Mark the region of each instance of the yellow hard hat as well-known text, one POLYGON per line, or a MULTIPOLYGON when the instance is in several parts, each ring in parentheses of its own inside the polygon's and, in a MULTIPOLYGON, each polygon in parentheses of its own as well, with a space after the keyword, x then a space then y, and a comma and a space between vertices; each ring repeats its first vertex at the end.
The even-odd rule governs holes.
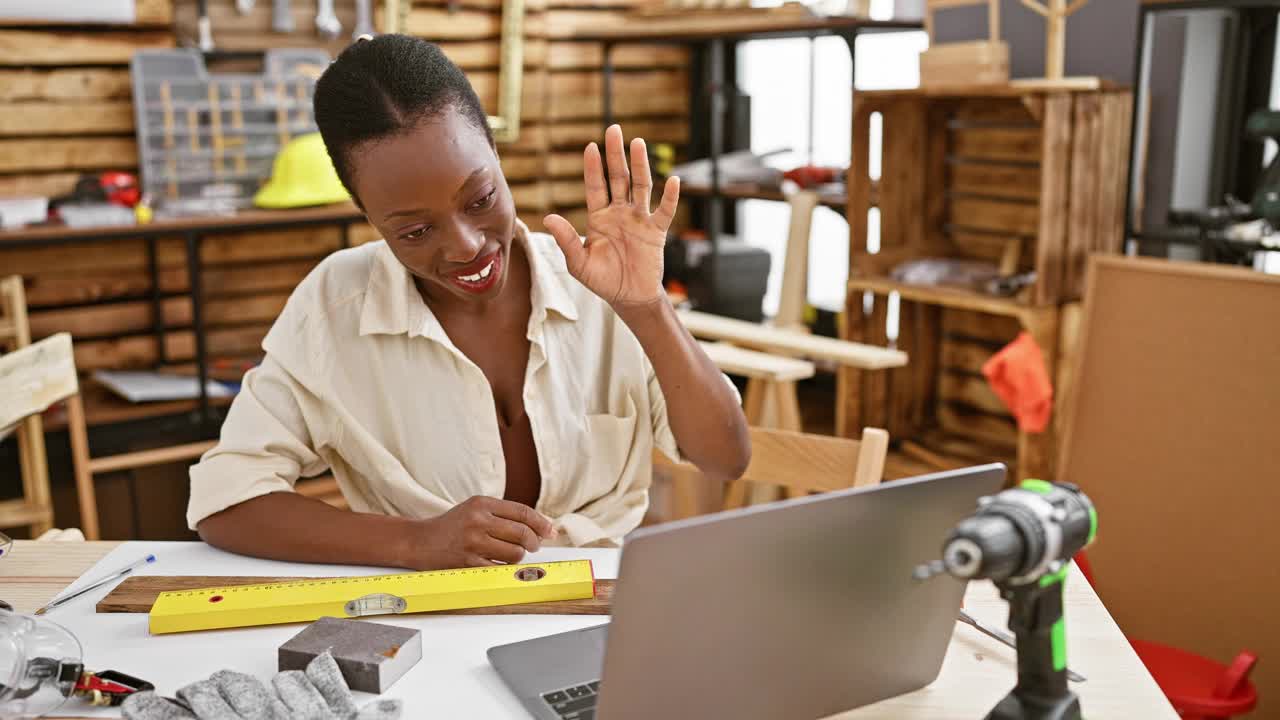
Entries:
POLYGON ((255 204, 261 208, 280 209, 330 204, 349 199, 349 195, 339 179, 319 133, 310 133, 295 138, 286 144, 276 155, 271 178, 254 197, 255 204))

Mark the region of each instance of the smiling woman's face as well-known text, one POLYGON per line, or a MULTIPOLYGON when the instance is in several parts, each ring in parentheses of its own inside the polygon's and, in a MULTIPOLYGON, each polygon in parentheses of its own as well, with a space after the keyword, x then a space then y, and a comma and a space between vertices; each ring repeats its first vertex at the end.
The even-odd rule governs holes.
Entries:
POLYGON ((369 220, 382 235, 397 258, 417 279, 429 302, 446 305, 484 303, 499 297, 504 288, 516 218, 514 203, 494 151, 484 134, 451 108, 410 131, 355 148, 350 157, 355 195, 360 199, 369 220))

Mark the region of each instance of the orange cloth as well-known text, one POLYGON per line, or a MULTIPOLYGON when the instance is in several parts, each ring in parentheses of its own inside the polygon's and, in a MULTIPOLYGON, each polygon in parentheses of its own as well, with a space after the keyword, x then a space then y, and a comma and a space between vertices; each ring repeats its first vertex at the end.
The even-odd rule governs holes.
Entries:
POLYGON ((1043 432, 1051 419, 1053 403, 1053 390, 1040 347, 1027 332, 1022 332, 1014 341, 994 355, 984 364, 982 371, 994 391, 1009 409, 1016 419, 1020 430, 1035 433, 1043 432))

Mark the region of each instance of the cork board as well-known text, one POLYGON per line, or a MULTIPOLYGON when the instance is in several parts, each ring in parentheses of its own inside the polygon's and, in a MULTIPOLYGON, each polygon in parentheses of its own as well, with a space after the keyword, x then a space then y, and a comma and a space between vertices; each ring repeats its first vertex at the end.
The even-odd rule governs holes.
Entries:
POLYGON ((1066 425, 1059 477, 1082 486, 1099 508, 1099 537, 1089 552, 1100 597, 1127 636, 1176 645, 1226 663, 1241 649, 1251 649, 1262 658, 1252 675, 1261 696, 1257 717, 1280 717, 1280 552, 1280 277, 1224 266, 1096 256, 1090 260, 1075 401, 1066 425))

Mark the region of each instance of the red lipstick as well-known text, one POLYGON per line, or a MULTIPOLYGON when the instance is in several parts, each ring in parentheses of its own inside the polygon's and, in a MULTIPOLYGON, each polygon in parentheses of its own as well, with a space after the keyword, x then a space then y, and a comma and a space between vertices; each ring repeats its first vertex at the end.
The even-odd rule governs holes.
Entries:
POLYGON ((453 284, 466 292, 474 294, 482 294, 493 288, 501 277, 503 259, 501 250, 496 250, 490 253, 480 257, 464 266, 448 273, 449 278, 453 284))

